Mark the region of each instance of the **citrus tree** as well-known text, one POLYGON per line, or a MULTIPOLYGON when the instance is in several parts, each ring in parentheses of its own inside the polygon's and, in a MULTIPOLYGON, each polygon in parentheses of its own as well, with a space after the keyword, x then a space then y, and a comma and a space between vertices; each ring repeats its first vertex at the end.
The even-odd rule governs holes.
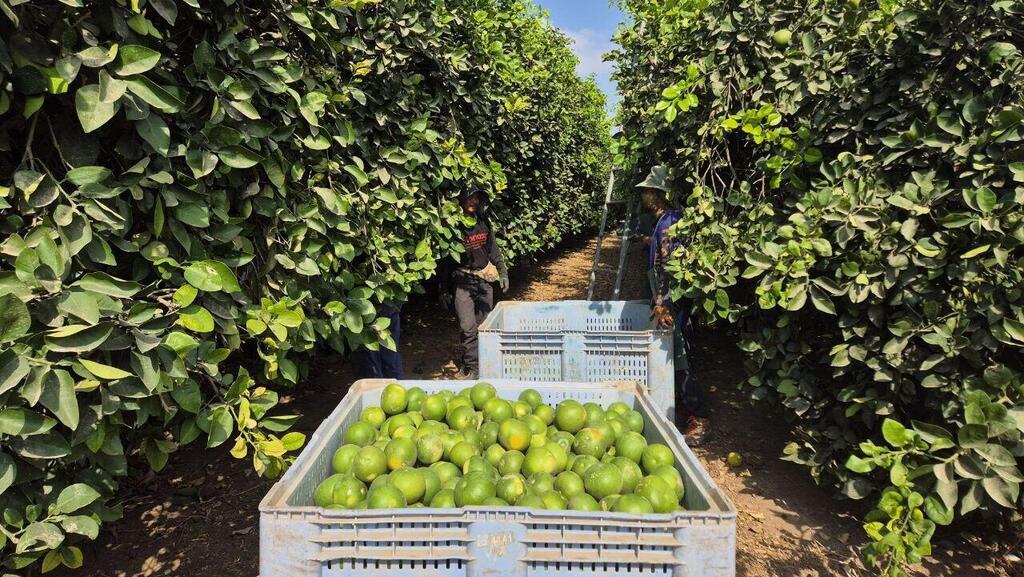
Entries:
MULTIPOLYGON (((278 390, 301 382, 309 355, 324 347, 343 353, 358 347, 395 346, 377 308, 399 302, 434 272, 436 259, 458 248, 459 209, 451 198, 471 183, 493 189, 505 204, 503 221, 542 230, 515 196, 526 179, 540 187, 550 181, 516 163, 502 167, 509 147, 527 137, 535 155, 555 159, 582 188, 599 176, 608 134, 593 83, 571 75, 570 48, 536 10, 519 0, 400 1, 342 0, 321 3, 143 0, 0 2, 0 391, 0 564, 11 569, 82 565, 79 541, 96 537, 100 524, 120 514, 107 504, 122 478, 142 466, 161 471, 172 452, 187 444, 228 445, 235 458, 250 458, 258 474, 274 477, 286 467, 305 436, 288 430, 298 416, 277 413, 278 390), (550 91, 561 82, 570 95, 558 105, 568 120, 541 115, 544 102, 522 97, 525 89, 550 91)), ((551 238, 514 237, 509 249, 522 256, 550 245, 551 238)), ((554 222, 555 238, 579 224, 554 222)))
POLYGON ((892 576, 930 553, 933 532, 963 516, 1019 517, 1024 453, 1024 292, 1024 167, 1022 91, 1024 76, 1022 9, 1018 2, 915 1, 765 2, 758 0, 682 0, 659 3, 625 1, 632 20, 618 31, 617 76, 624 93, 621 119, 627 135, 617 146, 620 161, 638 171, 658 162, 670 165, 685 216, 673 232, 687 244, 674 258, 675 298, 688 297, 706 321, 739 324, 748 361, 750 395, 783 405, 796 422, 795 440, 784 449, 785 458, 806 465, 817 480, 854 499, 871 498, 877 505, 865 521, 867 560, 892 576))

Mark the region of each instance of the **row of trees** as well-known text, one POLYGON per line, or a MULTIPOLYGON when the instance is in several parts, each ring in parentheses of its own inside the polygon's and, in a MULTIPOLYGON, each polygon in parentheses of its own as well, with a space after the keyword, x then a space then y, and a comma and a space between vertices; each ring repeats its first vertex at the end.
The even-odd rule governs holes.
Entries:
POLYGON ((1024 12, 1019 1, 901 0, 793 1, 735 0, 624 1, 631 20, 620 28, 614 57, 623 98, 621 117, 626 136, 617 146, 620 161, 638 171, 656 163, 668 163, 678 185, 685 218, 674 232, 687 243, 674 262, 675 296, 693 299, 695 309, 706 321, 739 325, 749 361, 747 385, 754 399, 768 399, 785 407, 798 425, 784 457, 807 466, 817 481, 855 499, 870 498, 877 505, 865 521, 867 560, 892 576, 930 553, 933 531, 966 515, 1002 518, 1021 514, 1024 453, 1024 146, 1024 12))
POLYGON ((75 542, 96 537, 100 524, 119 516, 107 503, 122 477, 143 466, 161 471, 171 453, 188 443, 229 444, 235 458, 249 458, 260 475, 277 476, 304 442, 303 434, 287 431, 298 416, 277 414, 278 390, 302 381, 308 355, 324 346, 343 353, 357 346, 392 346, 386 321, 375 317, 379 305, 401 301, 434 271, 436 259, 457 249, 461 213, 453 200, 460 189, 475 183, 495 192, 497 225, 507 231, 505 247, 509 257, 525 258, 588 224, 610 160, 603 98, 593 82, 576 79, 569 42, 527 0, 338 0, 311 4, 282 1, 63 0, 25 3, 0 1, 0 382, 0 558, 5 568, 80 566, 83 556, 75 542))

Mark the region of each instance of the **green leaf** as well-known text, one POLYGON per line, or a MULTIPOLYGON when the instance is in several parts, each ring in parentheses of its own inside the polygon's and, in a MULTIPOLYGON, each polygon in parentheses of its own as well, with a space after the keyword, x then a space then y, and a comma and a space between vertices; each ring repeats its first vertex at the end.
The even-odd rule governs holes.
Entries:
POLYGON ((1019 342, 1024 342, 1024 323, 1006 317, 1003 321, 1003 328, 1010 337, 1019 342))
POLYGON ((45 337, 45 342, 53 352, 65 352, 76 353, 94 350, 106 341, 112 331, 112 327, 108 322, 90 327, 85 327, 70 334, 62 330, 53 331, 45 337))
POLYGON ((991 464, 999 466, 1016 466, 1016 460, 1013 454, 1006 448, 1000 445, 989 443, 975 448, 975 451, 991 464))
POLYGON ((139 135, 159 154, 165 157, 168 155, 170 143, 170 131, 167 125, 161 117, 152 113, 144 119, 136 122, 135 127, 139 135))
POLYGON ((96 539, 99 533, 99 525, 92 517, 81 515, 75 516, 66 516, 60 523, 61 527, 68 533, 72 533, 84 536, 92 540, 96 539))
POLYGON ((93 272, 85 275, 78 281, 73 284, 73 286, 79 286, 86 290, 116 298, 129 298, 135 295, 142 287, 136 282, 118 279, 105 273, 93 272))
POLYGON ((214 409, 210 414, 210 427, 207 448, 212 448, 218 446, 227 440, 233 431, 233 422, 227 406, 221 405, 214 409))
POLYGON ((846 468, 857 473, 867 473, 875 469, 876 465, 872 460, 863 459, 855 455, 850 455, 846 462, 846 468))
POLYGON ((1016 502, 1019 496, 1019 484, 1014 482, 1007 481, 997 476, 989 476, 982 480, 982 485, 985 491, 991 499, 1003 507, 1013 510, 1017 509, 1016 502))
POLYGON ((80 410, 74 387, 74 381, 69 372, 62 369, 55 369, 48 374, 44 383, 40 399, 40 403, 52 412, 64 425, 73 430, 77 428, 80 420, 80 410))
POLYGON ((74 184, 80 186, 91 184, 101 183, 112 176, 112 172, 108 168, 99 166, 81 166, 68 171, 65 177, 74 184))
POLYGON ((176 96, 163 87, 156 84, 144 77, 138 77, 127 80, 128 90, 140 98, 149 105, 168 113, 174 113, 179 111, 185 104, 176 96))
POLYGON ((84 291, 69 291, 62 294, 57 305, 58 310, 68 315, 74 316, 91 325, 99 323, 100 313, 96 298, 90 292, 84 291))
POLYGON ((115 59, 118 51, 118 45, 114 44, 108 48, 104 48, 99 46, 91 47, 81 51, 77 55, 80 59, 82 64, 88 67, 97 68, 102 67, 111 62, 115 59))
POLYGON ((369 179, 365 172, 359 167, 355 165, 349 164, 344 167, 345 170, 356 179, 357 186, 361 188, 367 185, 369 181, 369 179))
POLYGON ((18 543, 15 552, 19 554, 50 549, 56 549, 64 541, 64 535, 56 525, 48 522, 35 522, 28 525, 21 535, 18 543))
POLYGON ((203 333, 208 333, 213 331, 215 327, 214 319, 208 310, 198 305, 193 304, 179 311, 177 323, 178 324, 194 332, 203 333))
POLYGON ((94 376, 102 380, 116 380, 131 377, 132 374, 116 367, 96 362, 86 359, 78 359, 82 366, 94 376))
POLYGON ((902 447, 911 441, 912 437, 905 427, 897 421, 886 417, 883 423, 882 428, 883 438, 892 446, 897 448, 902 447))
POLYGON ((0 343, 12 342, 28 334, 31 324, 31 317, 28 308, 21 299, 12 294, 2 294, 0 298, 0 343))
POLYGON ((171 391, 171 396, 182 409, 188 412, 195 414, 199 412, 202 406, 202 397, 201 392, 197 383, 190 379, 184 385, 177 387, 171 391))
POLYGON ((17 467, 14 459, 5 453, 0 452, 0 497, 14 483, 17 473, 17 467))
POLYGON ((84 483, 75 483, 63 489, 58 496, 53 506, 55 514, 68 514, 76 512, 96 501, 100 496, 99 492, 90 486, 84 483))
POLYGON ((24 377, 28 375, 31 370, 31 365, 25 356, 17 353, 13 349, 8 349, 0 353, 0 395, 16 386, 21 382, 24 377))
POLYGON ((997 206, 998 202, 997 196, 992 190, 987 187, 978 188, 975 198, 979 210, 984 213, 989 213, 997 206))
POLYGON ((191 169, 195 178, 200 178, 213 172, 219 162, 219 158, 211 152, 204 150, 189 150, 186 154, 186 162, 191 169))
POLYGON ((79 88, 75 96, 75 105, 77 115, 84 132, 89 133, 101 127, 114 117, 120 106, 119 102, 110 103, 101 101, 99 85, 92 84, 79 88))
POLYGON ((942 500, 934 495, 929 495, 924 502, 924 509, 926 514, 929 519, 938 525, 947 526, 951 524, 954 518, 954 512, 951 508, 946 506, 942 500))
POLYGON ((190 284, 184 284, 177 289, 172 297, 172 300, 181 307, 187 307, 193 302, 198 294, 198 290, 190 284))
POLYGON ((184 333, 175 331, 168 334, 164 339, 163 344, 167 347, 172 350, 180 356, 184 356, 193 350, 198 347, 199 343, 192 337, 184 333))
POLYGON ((233 168, 244 169, 257 165, 262 159, 259 155, 252 151, 240 146, 231 146, 219 150, 218 155, 220 159, 224 164, 233 168))
POLYGON ((72 449, 65 438, 53 432, 36 435, 25 438, 19 438, 11 440, 11 446, 18 455, 31 459, 58 459, 71 455, 72 449))
POLYGON ((118 55, 118 63, 114 71, 120 76, 129 76, 146 72, 155 67, 159 61, 161 56, 160 53, 147 47, 138 45, 125 45, 120 47, 118 55))

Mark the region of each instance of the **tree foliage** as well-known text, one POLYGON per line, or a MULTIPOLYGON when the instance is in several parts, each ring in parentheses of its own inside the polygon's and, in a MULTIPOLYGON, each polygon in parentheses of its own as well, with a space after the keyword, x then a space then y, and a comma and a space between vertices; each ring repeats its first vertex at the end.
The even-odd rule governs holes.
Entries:
POLYGON ((461 187, 476 184, 495 191, 509 256, 528 256, 587 224, 585 218, 563 219, 600 190, 609 141, 601 96, 593 82, 576 79, 569 43, 526 0, 335 0, 319 3, 145 0, 0 2, 0 356, 0 558, 6 567, 81 565, 79 540, 95 538, 101 524, 119 513, 106 505, 122 477, 143 466, 160 471, 173 451, 188 443, 227 444, 236 458, 251 458, 257 473, 275 477, 305 440, 301 433, 286 432, 297 417, 274 412, 280 388, 301 382, 309 355, 324 346, 343 353, 357 346, 395 346, 377 307, 401 301, 435 270, 435 259, 456 250, 461 214, 453 199, 461 187))
POLYGON ((619 160, 638 170, 658 161, 671 165, 686 217, 674 232, 688 243, 673 262, 677 298, 688 297, 705 320, 740 324, 748 359, 751 396, 781 403, 799 424, 784 457, 806 465, 820 483, 833 485, 848 497, 878 500, 866 523, 866 557, 893 576, 930 553, 932 532, 961 516, 1020 511, 1024 436, 1024 291, 1024 147, 1024 57, 1024 10, 1019 2, 916 1, 766 2, 759 0, 682 0, 659 3, 625 1, 633 20, 620 29, 615 57, 624 97, 621 120, 628 136, 618 143, 619 160))

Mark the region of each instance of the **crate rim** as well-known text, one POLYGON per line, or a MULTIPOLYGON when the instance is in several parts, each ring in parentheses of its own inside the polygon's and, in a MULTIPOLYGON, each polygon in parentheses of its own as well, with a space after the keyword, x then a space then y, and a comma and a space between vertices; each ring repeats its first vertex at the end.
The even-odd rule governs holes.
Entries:
POLYGON ((315 515, 329 524, 335 519, 342 523, 351 518, 376 518, 381 521, 408 522, 414 518, 431 518, 467 519, 468 514, 529 515, 539 523, 557 524, 563 518, 627 523, 634 526, 669 526, 692 519, 715 520, 733 520, 737 518, 736 506, 717 486, 702 466, 693 479, 711 508, 706 511, 682 511, 660 514, 640 514, 562 510, 546 510, 512 506, 500 507, 422 508, 343 510, 321 508, 314 505, 304 506, 288 505, 284 502, 288 495, 292 480, 310 467, 307 448, 326 443, 324 425, 356 404, 358 397, 367 392, 383 388, 389 384, 397 382, 406 387, 425 385, 430 386, 448 386, 458 383, 468 386, 485 381, 496 385, 538 389, 606 391, 610 389, 633 394, 649 416, 657 417, 650 420, 675 453, 679 451, 699 465, 699 461, 685 442, 682 434, 660 413, 647 396, 645 387, 634 381, 572 382, 537 382, 512 379, 484 379, 473 381, 369 379, 358 380, 353 383, 341 401, 321 423, 307 441, 298 459, 271 487, 260 502, 258 508, 261 514, 282 515, 315 515))
MULTIPOLYGON (((554 303, 573 305, 587 303, 601 304, 606 303, 618 303, 650 306, 650 302, 645 300, 596 300, 592 301, 584 300, 564 300, 560 301, 501 301, 494 306, 478 329, 482 333, 541 334, 589 334, 595 331, 577 330, 516 330, 494 327, 501 311, 513 308, 535 306, 554 303)), ((660 336, 671 335, 673 330, 656 327, 650 329, 627 331, 621 330, 608 330, 602 329, 598 334, 617 335, 647 335, 651 334, 660 336)))

